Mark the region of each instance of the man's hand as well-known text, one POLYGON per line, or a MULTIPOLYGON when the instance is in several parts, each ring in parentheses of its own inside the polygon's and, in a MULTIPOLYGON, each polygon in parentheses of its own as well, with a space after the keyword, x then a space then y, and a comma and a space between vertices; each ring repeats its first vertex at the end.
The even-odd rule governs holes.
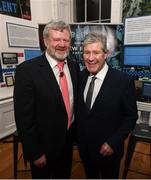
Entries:
POLYGON ((34 161, 34 165, 38 167, 42 167, 46 165, 47 163, 46 156, 44 155, 43 154, 40 158, 34 161))
POLYGON ((101 146, 100 153, 104 156, 109 156, 113 154, 114 150, 106 143, 105 143, 101 146))

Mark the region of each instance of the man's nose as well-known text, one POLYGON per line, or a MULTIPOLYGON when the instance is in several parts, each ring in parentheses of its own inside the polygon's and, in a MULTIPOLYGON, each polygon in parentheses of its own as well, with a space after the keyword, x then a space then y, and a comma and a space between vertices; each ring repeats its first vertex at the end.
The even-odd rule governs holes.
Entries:
POLYGON ((60 40, 59 42, 59 46, 64 47, 65 45, 65 41, 64 40, 60 40))
POLYGON ((89 57, 87 57, 91 60, 93 60, 95 55, 93 54, 95 53, 89 53, 89 57))

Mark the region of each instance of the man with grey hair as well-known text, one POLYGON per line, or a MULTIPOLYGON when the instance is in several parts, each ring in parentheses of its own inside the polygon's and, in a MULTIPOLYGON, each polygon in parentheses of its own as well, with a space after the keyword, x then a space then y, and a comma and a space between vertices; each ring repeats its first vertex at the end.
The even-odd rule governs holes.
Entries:
POLYGON ((75 62, 68 60, 67 56, 70 50, 71 34, 70 26, 63 21, 56 21, 52 20, 44 27, 43 34, 44 43, 46 47, 46 51, 40 56, 25 62, 17 66, 16 71, 14 93, 14 102, 15 118, 18 132, 22 142, 24 155, 30 161, 32 178, 37 179, 64 178, 69 178, 71 173, 72 161, 72 149, 74 134, 74 116, 76 107, 77 91, 77 75, 79 68, 75 62))
POLYGON ((78 145, 81 158, 82 159, 87 178, 93 179, 97 179, 101 178, 106 179, 118 179, 121 158, 122 158, 124 146, 124 141, 130 132, 134 128, 137 118, 137 111, 135 91, 134 83, 133 79, 126 74, 110 67, 106 62, 107 55, 106 36, 98 32, 90 32, 85 38, 83 45, 83 57, 85 64, 86 68, 81 74, 79 81, 79 95, 77 117, 77 123, 78 145))

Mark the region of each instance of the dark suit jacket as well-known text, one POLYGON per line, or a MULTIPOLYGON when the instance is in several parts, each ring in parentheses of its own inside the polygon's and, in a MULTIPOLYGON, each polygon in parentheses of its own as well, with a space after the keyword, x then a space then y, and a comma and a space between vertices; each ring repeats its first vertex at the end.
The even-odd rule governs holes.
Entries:
MULTIPOLYGON (((18 131, 23 143, 23 147, 26 158, 30 160, 34 160, 40 157, 44 152, 50 160, 56 160, 62 150, 65 141, 67 130, 67 115, 62 96, 61 92, 55 77, 51 68, 44 54, 42 56, 26 61, 19 65, 16 69, 16 74, 14 92, 14 102, 15 118, 18 131)), ((77 76, 78 66, 72 61, 68 61, 69 71, 70 71, 73 85, 74 95, 74 106, 76 109, 77 89, 77 76)))
POLYGON ((126 74, 120 71, 113 69, 109 67, 109 69, 103 83, 90 112, 87 111, 86 106, 84 102, 83 95, 84 90, 89 73, 85 69, 82 73, 80 78, 79 93, 77 120, 77 124, 78 138, 79 148, 82 153, 86 153, 94 159, 98 157, 101 146, 105 141, 113 148, 115 152, 122 156, 123 150, 123 146, 124 140, 132 129, 134 128, 137 117, 137 111, 135 91, 134 83, 132 79, 126 74))

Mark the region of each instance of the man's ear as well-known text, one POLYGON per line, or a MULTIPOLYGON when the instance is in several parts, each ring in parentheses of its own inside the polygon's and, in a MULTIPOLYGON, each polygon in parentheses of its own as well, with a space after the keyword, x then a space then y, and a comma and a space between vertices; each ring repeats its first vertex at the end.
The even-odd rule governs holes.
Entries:
POLYGON ((45 38, 43 39, 45 47, 47 47, 48 43, 47 44, 47 39, 45 38))
POLYGON ((107 58, 109 54, 108 52, 104 54, 105 59, 107 59, 107 58))

